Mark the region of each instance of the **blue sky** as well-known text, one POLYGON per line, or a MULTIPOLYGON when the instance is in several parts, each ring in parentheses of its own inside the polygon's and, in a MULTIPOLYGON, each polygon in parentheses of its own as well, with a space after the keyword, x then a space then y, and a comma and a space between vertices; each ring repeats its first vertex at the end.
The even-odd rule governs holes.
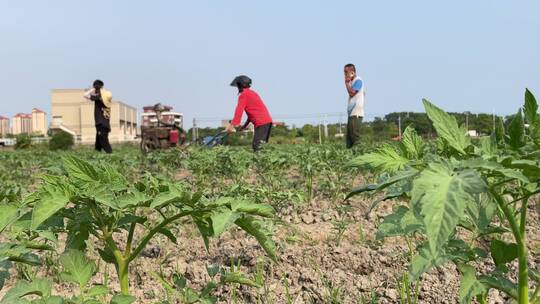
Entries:
POLYGON ((507 114, 515 112, 522 103, 525 86, 540 96, 540 38, 540 1, 467 0, 447 1, 214 1, 136 1, 132 0, 90 1, 57 0, 53 1, 0 0, 0 88, 2 92, 0 115, 9 116, 38 107, 50 113, 50 89, 86 87, 96 78, 103 79, 116 98, 139 107, 157 102, 169 104, 185 114, 188 127, 193 117, 231 117, 236 101, 236 92, 228 85, 236 74, 246 74, 253 78, 255 90, 259 92, 276 119, 299 114, 346 112, 346 98, 342 69, 345 63, 354 62, 366 85, 366 115, 368 119, 392 111, 422 111, 421 98, 425 97, 449 111, 465 111, 507 114))

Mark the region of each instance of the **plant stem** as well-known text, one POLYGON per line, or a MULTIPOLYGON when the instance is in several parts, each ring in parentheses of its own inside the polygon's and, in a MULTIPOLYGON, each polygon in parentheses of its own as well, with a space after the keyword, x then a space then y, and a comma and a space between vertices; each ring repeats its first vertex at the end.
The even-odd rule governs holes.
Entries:
POLYGON ((125 252, 124 256, 129 256, 131 252, 132 243, 134 235, 136 224, 134 221, 133 223, 131 223, 130 229, 128 235, 125 252))
POLYGON ((159 232, 159 230, 174 221, 182 217, 190 214, 194 212, 192 211, 188 211, 190 212, 183 212, 175 215, 169 218, 164 219, 161 223, 157 225, 146 234, 141 240, 136 248, 126 259, 128 263, 135 259, 140 253, 155 234, 159 232))
POLYGON ((118 275, 120 283, 121 293, 124 295, 129 295, 129 262, 123 258, 119 261, 117 258, 118 268, 118 275))
POLYGON ((525 207, 525 211, 521 211, 522 222, 520 227, 517 222, 513 212, 506 203, 504 199, 491 187, 490 191, 493 197, 494 197, 509 223, 518 248, 518 304, 529 304, 528 291, 528 276, 527 249, 525 241, 525 232, 524 234, 525 222, 522 218, 526 216, 526 200, 524 200, 522 208, 525 207))
POLYGON ((523 199, 521 208, 520 229, 521 240, 521 244, 518 244, 518 267, 519 265, 518 281, 520 286, 520 290, 519 294, 521 303, 522 298, 526 301, 522 303, 529 303, 528 298, 529 297, 528 290, 528 264, 527 258, 528 252, 526 244, 526 217, 527 213, 528 197, 523 199))

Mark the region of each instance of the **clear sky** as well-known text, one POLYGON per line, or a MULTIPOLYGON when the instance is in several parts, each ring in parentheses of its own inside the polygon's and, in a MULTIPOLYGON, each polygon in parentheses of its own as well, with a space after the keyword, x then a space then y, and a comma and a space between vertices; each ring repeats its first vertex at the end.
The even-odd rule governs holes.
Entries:
POLYGON ((234 0, 154 1, 116 0, 112 1, 34 0, 0 0, 0 115, 10 116, 18 112, 29 112, 33 106, 50 112, 50 90, 54 88, 81 88, 89 86, 94 79, 101 78, 117 99, 138 107, 159 102, 165 103, 184 113, 189 126, 193 117, 231 117, 236 101, 236 91, 228 85, 236 74, 248 74, 275 118, 298 114, 346 112, 346 93, 343 82, 343 64, 354 62, 366 86, 366 115, 368 119, 392 111, 422 111, 421 98, 426 97, 449 111, 465 111, 507 114, 515 112, 522 103, 524 88, 528 87, 540 97, 540 1, 501 0, 411 1, 242 1, 234 0))

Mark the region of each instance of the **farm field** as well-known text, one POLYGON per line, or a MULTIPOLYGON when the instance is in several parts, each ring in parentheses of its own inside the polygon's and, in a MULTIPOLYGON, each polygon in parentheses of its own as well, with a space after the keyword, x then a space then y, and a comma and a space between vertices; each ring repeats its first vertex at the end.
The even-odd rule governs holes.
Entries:
POLYGON ((135 146, 118 146, 112 155, 98 154, 86 147, 63 152, 36 149, 0 151, 0 303, 385 303, 509 303, 514 299, 520 303, 538 303, 540 274, 540 232, 538 195, 540 175, 540 122, 534 97, 527 91, 523 109, 510 122, 497 121, 494 134, 472 141, 451 116, 425 100, 425 109, 439 137, 434 141, 424 141, 410 126, 405 130, 401 142, 357 147, 350 151, 339 145, 267 145, 258 156, 241 147, 219 147, 212 149, 193 147, 163 151, 142 155, 135 146))

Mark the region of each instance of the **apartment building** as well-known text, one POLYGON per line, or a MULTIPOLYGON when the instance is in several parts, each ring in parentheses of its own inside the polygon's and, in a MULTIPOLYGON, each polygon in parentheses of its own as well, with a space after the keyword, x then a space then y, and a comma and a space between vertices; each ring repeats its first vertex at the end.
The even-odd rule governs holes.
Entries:
POLYGON ((17 113, 12 119, 12 134, 16 135, 20 134, 25 133, 29 134, 32 133, 32 114, 21 113, 17 113))
MULTIPOLYGON (((94 143, 96 133, 94 119, 94 104, 83 97, 85 89, 53 89, 51 95, 51 99, 52 105, 51 109, 53 121, 51 125, 51 129, 62 129, 74 134, 77 142, 85 144, 89 144, 94 143)), ((111 117, 110 121, 111 127, 111 132, 109 137, 110 143, 119 143, 135 140, 137 133, 137 112, 136 108, 119 101, 113 100, 111 108, 111 117)))
POLYGON ((47 120, 47 116, 45 112, 39 109, 35 108, 33 109, 32 110, 31 117, 32 129, 32 133, 36 134, 45 135, 47 134, 47 127, 48 129, 47 120))
POLYGON ((9 133, 15 135, 23 133, 47 136, 47 116, 45 112, 39 109, 34 108, 30 114, 24 113, 19 113, 12 117, 11 122, 11 130, 10 127, 9 120, 5 117, 0 117, 0 135, 4 135, 9 133))
POLYGON ((10 122, 9 118, 2 116, 0 116, 0 137, 5 137, 6 135, 11 133, 10 126, 10 122))

